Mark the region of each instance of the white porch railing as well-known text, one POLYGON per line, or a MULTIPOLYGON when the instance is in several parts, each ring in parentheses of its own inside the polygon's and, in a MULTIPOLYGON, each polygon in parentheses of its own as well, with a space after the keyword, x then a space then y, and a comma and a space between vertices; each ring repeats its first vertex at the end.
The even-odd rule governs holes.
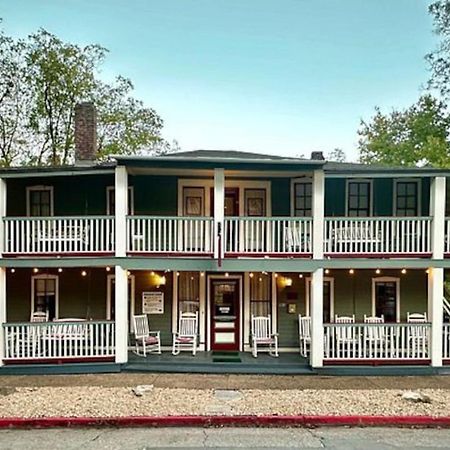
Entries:
POLYGON ((91 216, 77 217, 4 217, 5 253, 10 254, 46 254, 50 253, 61 254, 86 253, 110 253, 114 251, 114 231, 115 223, 113 217, 105 216, 91 216))
POLYGON ((7 323, 3 324, 5 352, 5 360, 29 360, 56 359, 112 357, 115 355, 115 335, 114 331, 115 325, 113 321, 91 321, 73 322, 62 322, 28 323, 7 323))
POLYGON ((288 217, 272 217, 268 218, 258 217, 226 217, 224 231, 224 249, 225 253, 245 253, 268 254, 292 254, 297 253, 301 254, 312 253, 312 246, 311 242, 312 230, 312 218, 288 217))
POLYGON ((442 355, 444 360, 450 360, 450 323, 444 323, 443 326, 443 355, 442 355))
POLYGON ((431 217, 411 217, 406 218, 384 217, 356 218, 340 217, 338 218, 325 218, 325 236, 324 241, 325 253, 332 254, 431 254, 431 217))
POLYGON ((445 236, 444 249, 444 253, 449 254, 450 254, 450 218, 448 217, 446 217, 445 222, 445 236))
POLYGON ((430 333, 431 325, 427 323, 423 324, 324 324, 324 360, 426 360, 430 358, 430 333))
POLYGON ((172 217, 150 216, 130 216, 127 218, 128 238, 128 252, 157 253, 213 253, 214 225, 213 217, 172 217))

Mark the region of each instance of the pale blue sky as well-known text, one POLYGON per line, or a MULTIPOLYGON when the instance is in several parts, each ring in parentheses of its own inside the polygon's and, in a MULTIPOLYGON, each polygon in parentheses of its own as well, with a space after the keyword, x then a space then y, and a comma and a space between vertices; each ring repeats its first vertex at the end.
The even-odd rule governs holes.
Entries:
POLYGON ((0 0, 0 16, 8 33, 22 37, 41 26, 65 39, 80 44, 99 43, 111 50, 100 76, 110 80, 116 73, 130 77, 136 85, 136 95, 155 108, 165 121, 164 135, 168 140, 177 139, 184 150, 200 148, 232 149, 289 155, 308 154, 314 150, 328 151, 336 147, 343 148, 351 160, 356 158, 357 131, 360 119, 370 117, 376 104, 388 112, 389 108, 406 106, 416 100, 428 76, 424 55, 434 47, 436 42, 425 0, 17 0, 0 0))

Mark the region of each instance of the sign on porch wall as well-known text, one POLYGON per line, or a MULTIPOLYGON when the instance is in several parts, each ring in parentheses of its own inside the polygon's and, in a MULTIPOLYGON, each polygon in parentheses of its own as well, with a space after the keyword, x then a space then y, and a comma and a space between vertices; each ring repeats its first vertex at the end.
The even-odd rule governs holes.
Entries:
POLYGON ((159 291, 150 291, 148 292, 142 292, 142 314, 164 314, 164 293, 159 291))

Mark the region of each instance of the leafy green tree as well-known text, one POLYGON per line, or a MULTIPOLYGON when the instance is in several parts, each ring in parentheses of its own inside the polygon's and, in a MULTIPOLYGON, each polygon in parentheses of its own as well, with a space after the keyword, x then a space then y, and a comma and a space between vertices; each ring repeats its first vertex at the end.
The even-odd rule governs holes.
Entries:
POLYGON ((345 152, 341 149, 339 148, 335 148, 327 154, 326 159, 330 161, 337 162, 345 162, 346 160, 346 156, 345 152))
POLYGON ((359 143, 360 161, 364 163, 377 163, 381 164, 413 166, 420 165, 431 165, 437 167, 450 167, 450 143, 449 139, 450 123, 450 118, 444 103, 429 95, 423 95, 417 103, 406 109, 384 114, 376 107, 375 114, 369 122, 362 120, 358 133, 359 137, 359 143))
POLYGON ((439 0, 432 3, 429 7, 429 11, 433 18, 435 33, 439 36, 440 41, 436 49, 426 56, 431 72, 430 87, 437 89, 446 101, 450 101, 450 0, 439 0))
POLYGON ((0 165, 9 166, 14 164, 55 165, 72 163, 74 155, 74 108, 77 103, 88 100, 94 102, 98 111, 98 159, 104 159, 113 154, 133 154, 162 153, 177 150, 177 144, 171 145, 160 136, 163 122, 154 109, 148 107, 140 100, 133 96, 133 83, 128 79, 118 75, 114 83, 108 84, 99 78, 98 71, 107 54, 107 50, 99 45, 81 46, 63 41, 47 31, 41 29, 24 39, 13 39, 0 30, 0 165))

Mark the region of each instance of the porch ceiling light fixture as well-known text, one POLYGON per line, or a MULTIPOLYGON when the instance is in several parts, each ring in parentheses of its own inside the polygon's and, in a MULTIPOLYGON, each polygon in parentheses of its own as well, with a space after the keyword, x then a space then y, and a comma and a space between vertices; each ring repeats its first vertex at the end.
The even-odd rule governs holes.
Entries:
POLYGON ((81 274, 83 277, 87 276, 87 273, 84 269, 81 273, 81 274))
POLYGON ((38 273, 39 269, 37 268, 33 268, 33 272, 36 273, 38 273))
POLYGON ((254 276, 255 275, 251 272, 249 275, 250 278, 253 278, 254 276))
POLYGON ((402 274, 406 274, 407 271, 404 267, 401 271, 402 274))
POLYGON ((330 272, 330 270, 329 269, 325 269, 325 274, 329 274, 330 272))
POLYGON ((380 269, 376 269, 375 273, 376 271, 376 274, 380 274, 381 272, 381 270, 380 269))
POLYGON ((154 276, 155 274, 154 270, 153 272, 152 270, 150 273, 151 276, 154 276))
POLYGON ((225 277, 229 277, 229 273, 227 271, 225 274, 225 277))
POLYGON ((200 276, 203 277, 204 277, 205 273, 206 272, 200 272, 200 276))
POLYGON ((299 274, 299 278, 303 278, 303 274, 299 274))
POLYGON ((11 271, 11 273, 15 273, 15 268, 12 268, 11 271))
POLYGON ((292 278, 286 277, 284 279, 284 284, 287 288, 288 287, 292 286, 293 281, 292 278))
POLYGON ((108 272, 112 269, 108 266, 106 268, 107 273, 108 272))
POLYGON ((62 268, 58 268, 58 272, 60 273, 64 270, 62 268))
POLYGON ((353 275, 354 273, 354 269, 350 269, 349 271, 350 272, 348 273, 353 275))

